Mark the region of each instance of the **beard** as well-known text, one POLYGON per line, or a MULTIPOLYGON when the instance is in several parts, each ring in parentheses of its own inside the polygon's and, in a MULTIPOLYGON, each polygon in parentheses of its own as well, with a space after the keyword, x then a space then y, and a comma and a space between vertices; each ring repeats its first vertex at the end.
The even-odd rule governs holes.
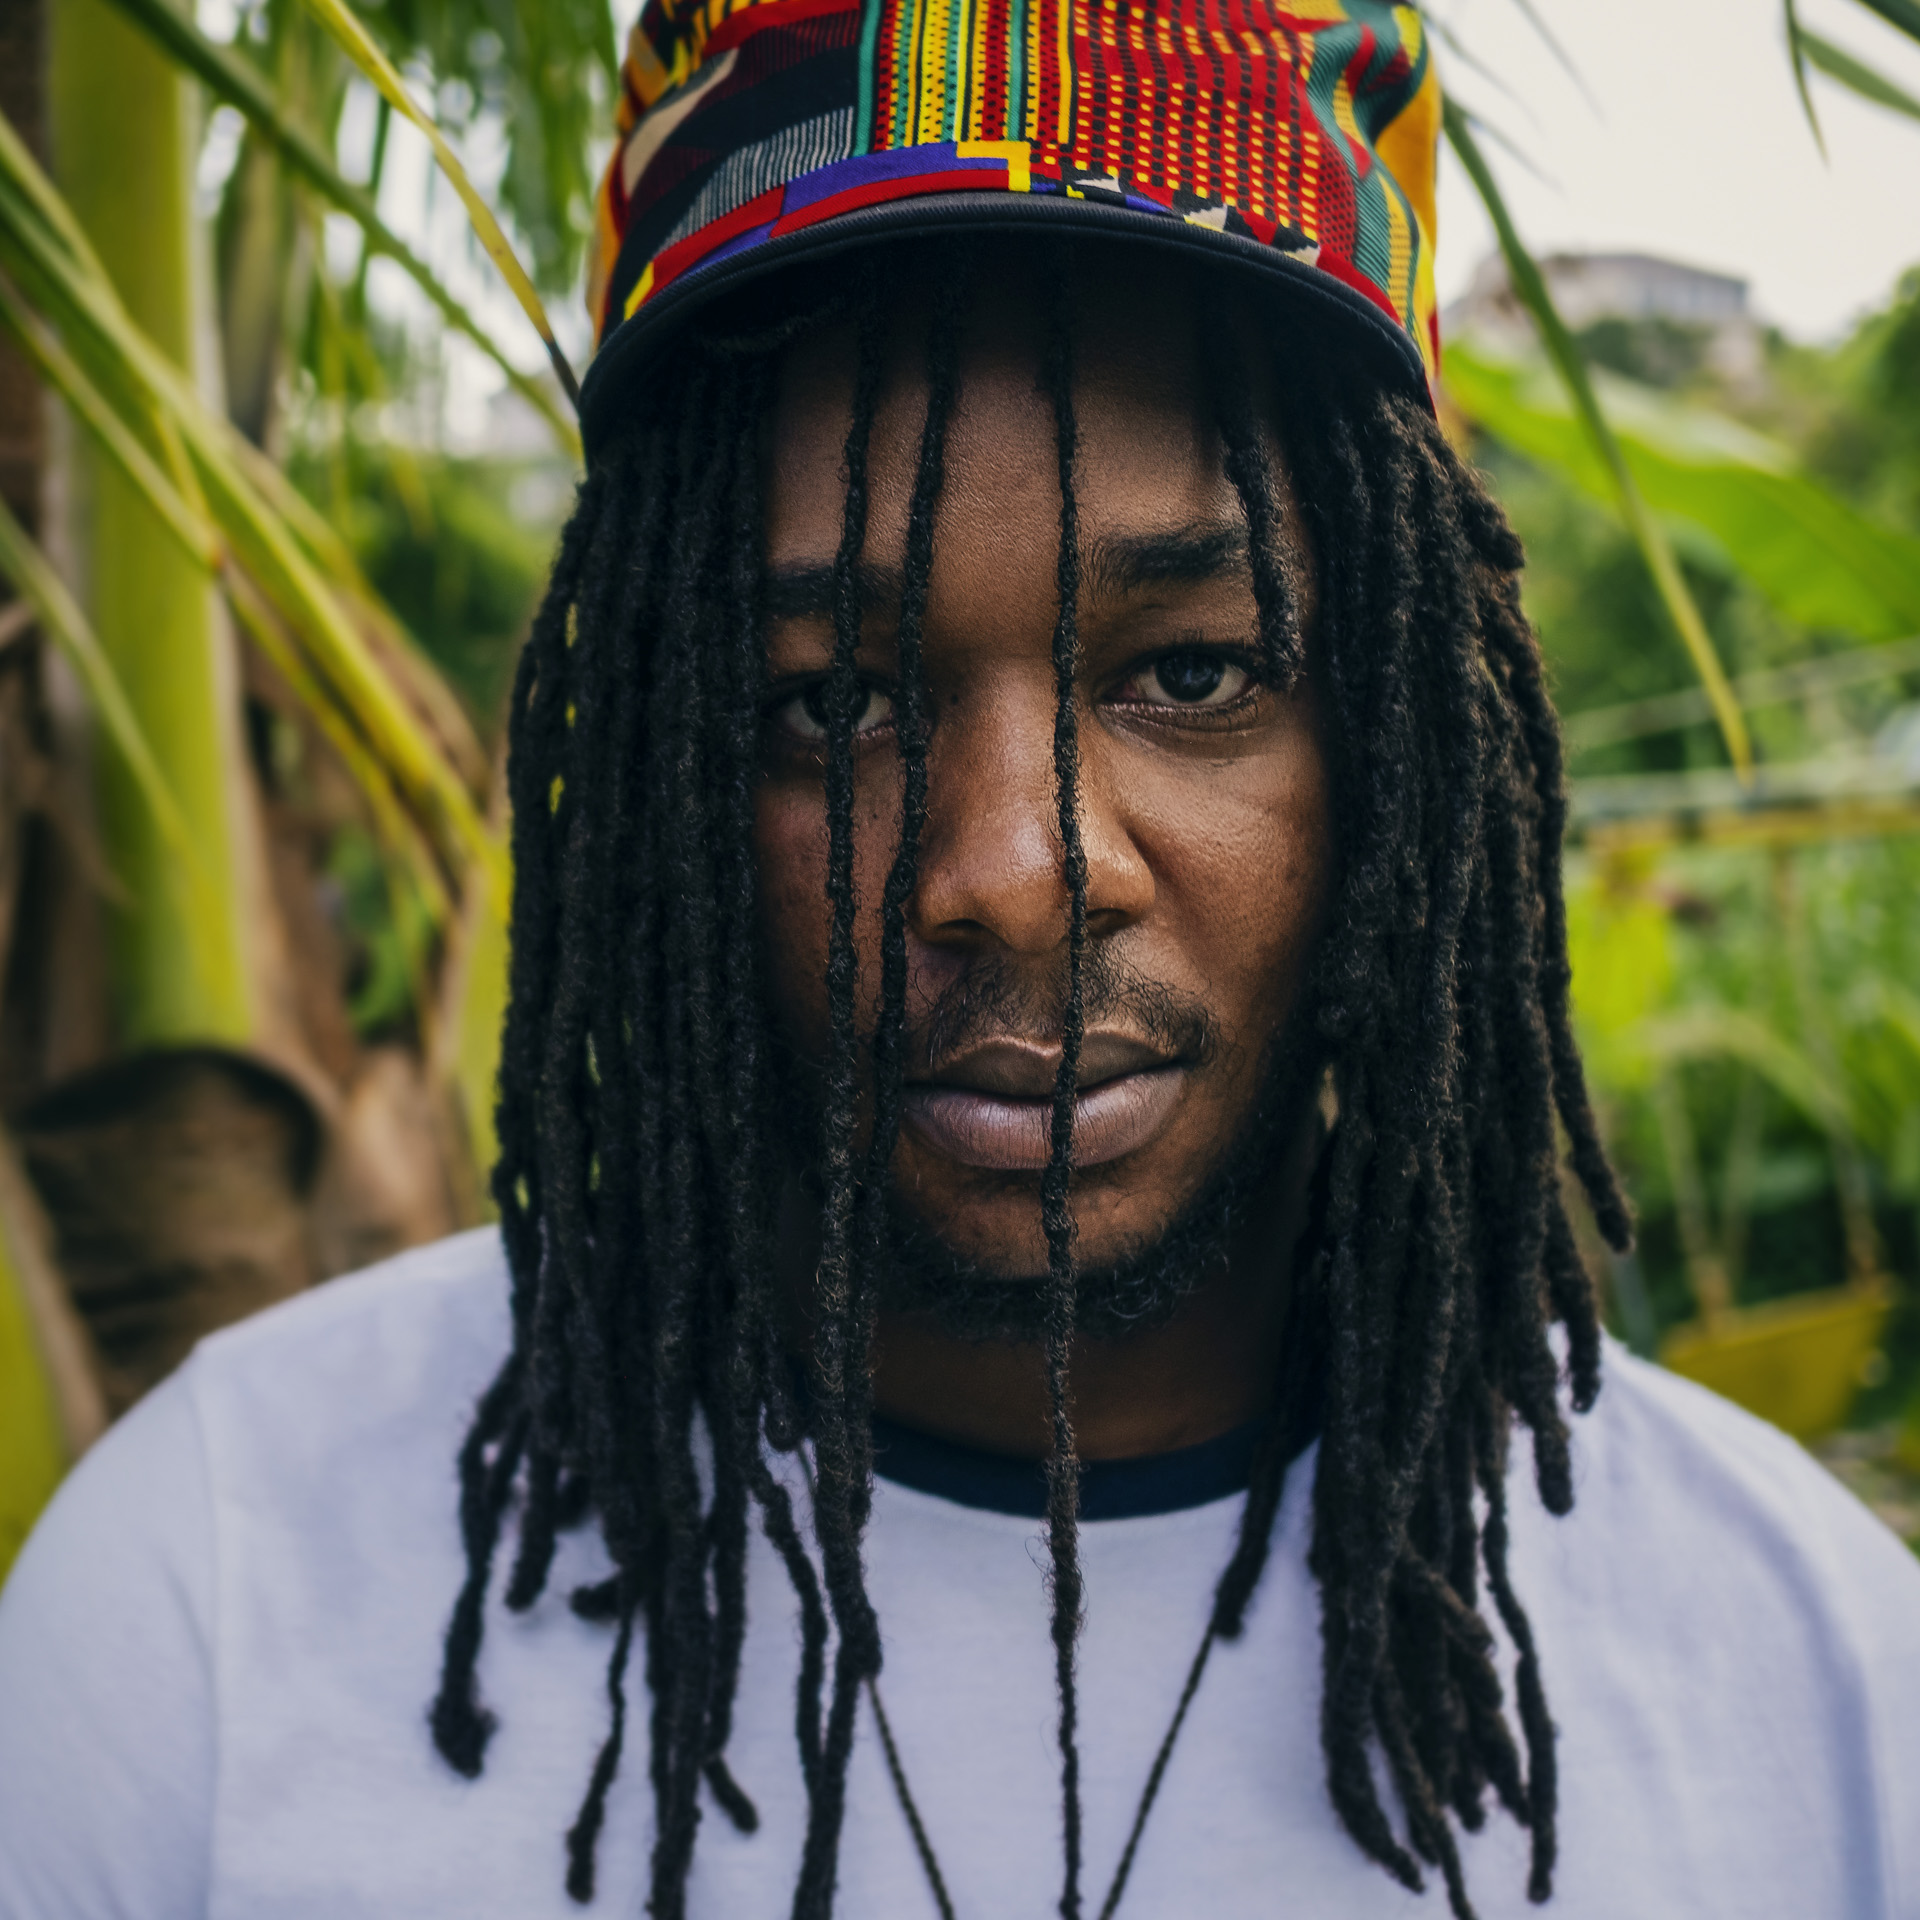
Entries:
MULTIPOLYGON (((1282 1154, 1306 1115, 1324 1063, 1309 1009, 1303 1002, 1270 1048, 1257 1095, 1234 1140, 1189 1202, 1110 1263, 1076 1271, 1076 1328, 1087 1336, 1109 1339, 1161 1327, 1171 1320, 1201 1285, 1229 1266, 1265 1197, 1282 1154)), ((970 1260, 943 1238, 896 1189, 887 1195, 876 1248, 879 1297, 885 1308, 930 1321, 943 1333, 972 1342, 1032 1343, 1044 1335, 1048 1293, 1046 1274, 1012 1274, 970 1260)), ((926 1064, 953 1056, 975 1040, 1000 1032, 1057 1033, 1065 999, 992 958, 984 959, 924 1010, 904 1037, 907 1059, 926 1064)), ((1095 946, 1083 976, 1083 1002, 1089 1023, 1102 1018, 1156 1039, 1204 1068, 1217 1063, 1224 1043, 1203 1003, 1134 972, 1095 946)), ((817 1075, 776 1047, 780 1093, 775 1102, 803 1188, 817 1205, 823 1198, 824 1126, 817 1075)))
MULTIPOLYGON (((1104 1266, 1080 1268, 1075 1273, 1075 1327, 1087 1337, 1109 1340, 1164 1327, 1207 1280, 1226 1271, 1263 1203, 1285 1147, 1305 1116, 1316 1075, 1302 1049, 1283 1042, 1265 1076, 1262 1093, 1236 1140, 1196 1195, 1155 1233, 1104 1266)), ((1010 1276, 966 1259, 894 1194, 889 1196, 882 1250, 881 1301, 886 1308, 929 1321, 944 1334, 973 1343, 1033 1343, 1045 1336, 1048 1288, 1045 1274, 1010 1276)))

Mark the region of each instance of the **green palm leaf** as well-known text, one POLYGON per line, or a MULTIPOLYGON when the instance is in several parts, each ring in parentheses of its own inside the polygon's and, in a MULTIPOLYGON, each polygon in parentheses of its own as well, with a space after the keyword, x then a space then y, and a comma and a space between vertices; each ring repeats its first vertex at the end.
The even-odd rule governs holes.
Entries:
POLYGON ((1811 64, 1865 99, 1920 121, 1920 100, 1860 61, 1843 49, 1819 36, 1802 29, 1798 32, 1798 44, 1811 64))
POLYGON ((1801 28, 1798 15, 1797 0, 1784 0, 1785 25, 1789 56, 1800 104, 1823 160, 1828 158, 1824 136, 1814 104, 1807 75, 1809 56, 1808 38, 1801 28))
POLYGON ((1920 41, 1920 0, 1860 0, 1862 4, 1900 31, 1920 41))
POLYGON ((103 726, 136 782, 165 838, 179 855, 198 872, 184 818, 112 666, 81 609, 50 564, 4 502, 0 500, 0 570, 34 612, 43 630, 73 665, 103 726))
POLYGON ((413 99, 402 78, 344 0, 306 0, 310 10, 383 97, 427 138, 441 169, 461 199, 478 238, 541 337, 560 383, 577 410, 580 390, 571 366, 556 338, 537 291, 483 197, 478 193, 435 121, 413 99))
POLYGON ((1514 292, 1535 321, 1546 351, 1570 398, 1581 429, 1608 476, 1623 518, 1710 699, 1732 763, 1744 776, 1752 767, 1752 748, 1745 722, 1704 622, 1688 590, 1668 540, 1641 493, 1634 472, 1600 404, 1582 354, 1555 307, 1540 268, 1521 239, 1464 109, 1450 97, 1443 106, 1446 138, 1465 167, 1495 227, 1514 292))
MULTIPOLYGON (((394 260, 424 292, 448 323, 480 347, 505 375, 511 385, 541 413, 576 460, 581 454, 577 427, 557 407, 547 389, 514 366, 493 339, 408 245, 384 224, 369 196, 342 176, 320 143, 284 113, 268 86, 249 63, 208 38, 168 0, 114 0, 121 8, 218 97, 238 110, 293 170, 361 228, 368 251, 394 260)), ((551 336, 542 316, 538 324, 551 349, 551 336)), ((569 368, 563 382, 576 399, 569 368)))
POLYGON ((244 575, 247 591, 235 597, 243 619, 258 631, 258 600, 299 647, 306 671, 299 681, 320 703, 315 715, 332 738, 351 733, 365 751, 346 756, 378 818, 388 815, 390 790, 400 793, 451 872, 475 871, 497 892, 505 888, 504 854, 475 804, 469 781, 477 754, 467 733, 432 724, 432 711, 455 707, 443 686, 432 701, 409 697, 409 686, 432 686, 431 671, 413 648, 394 645, 390 620, 385 646, 356 593, 357 576, 315 532, 325 524, 301 502, 301 517, 285 511, 298 496, 262 453, 202 403, 192 384, 131 322, 106 275, 54 190, 8 125, 0 119, 0 261, 25 297, 61 328, 65 353, 42 360, 85 423, 99 432, 107 414, 117 418, 124 433, 102 432, 103 443, 204 563, 205 542, 190 538, 200 517, 216 528, 230 587, 244 575))
MULTIPOLYGON (((1800 472, 1784 449, 1734 422, 1616 377, 1594 382, 1605 403, 1620 457, 1647 507, 1705 531, 1735 571, 1751 581, 1786 618, 1805 628, 1847 631, 1866 641, 1895 640, 1920 631, 1920 540, 1883 528, 1800 472)), ((1449 341, 1444 362, 1448 394, 1466 416, 1490 435, 1604 503, 1616 500, 1615 471, 1596 453, 1591 436, 1544 369, 1494 360, 1469 341, 1449 341)))

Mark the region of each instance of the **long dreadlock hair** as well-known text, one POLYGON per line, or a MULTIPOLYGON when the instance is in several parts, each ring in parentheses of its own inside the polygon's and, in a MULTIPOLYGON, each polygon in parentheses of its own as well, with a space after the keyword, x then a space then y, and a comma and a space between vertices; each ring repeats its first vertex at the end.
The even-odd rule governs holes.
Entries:
MULTIPOLYGON (((795 1920, 830 1914, 858 1702, 882 1655, 859 1552, 873 1487, 869 1349, 885 1247, 886 1174, 897 1142, 907 970, 905 928, 927 798, 923 628, 970 270, 950 253, 931 278, 926 411, 909 511, 894 704, 904 787, 899 839, 883 893, 878 1025, 857 1031, 852 766, 870 446, 893 312, 879 258, 858 259, 837 297, 771 325, 689 337, 678 386, 629 426, 586 477, 516 680, 509 737, 516 887, 494 1187, 512 1279, 512 1352, 480 1403, 458 1463, 466 1563, 430 1724, 445 1759, 476 1776, 493 1728, 476 1676, 495 1554, 518 1504, 506 1606, 526 1610, 545 1589, 559 1528, 594 1515, 617 1573, 572 1602, 615 1628, 607 1679, 611 1723, 568 1842, 568 1891, 592 1898, 596 1841, 626 1739, 626 1674, 637 1634, 644 1651, 655 1819, 649 1911, 680 1920, 705 1787, 742 1830, 758 1817, 725 1762, 746 1624, 747 1533, 756 1515, 794 1586, 802 1631, 795 1727, 808 1810, 795 1920), (826 710, 828 1060, 815 1335, 801 1392, 778 1324, 771 1197, 780 1187, 751 832, 763 718, 761 451, 779 353, 827 314, 850 318, 856 353, 826 710), (815 1561, 770 1454, 808 1444, 815 1561)), ((1531 1831, 1531 1896, 1548 1897, 1557 1844, 1554 1735, 1529 1622, 1508 1575, 1507 1454, 1514 1416, 1529 1429, 1539 1495, 1555 1515, 1573 1501, 1552 1323, 1564 1326, 1573 1406, 1588 1408, 1600 1385, 1597 1306, 1561 1200, 1557 1130, 1608 1240, 1626 1246, 1629 1218, 1598 1139, 1571 1030, 1559 852, 1566 813, 1559 734, 1518 592, 1519 542, 1422 406, 1373 380, 1354 347, 1293 345, 1278 384, 1279 430, 1320 580, 1316 645, 1328 690, 1339 882, 1308 1002, 1338 1103, 1296 1286, 1318 1325, 1322 1410, 1310 1561, 1323 1599, 1323 1744, 1333 1805, 1359 1847, 1413 1889, 1436 1867, 1461 1920, 1471 1913, 1453 1826, 1479 1827, 1488 1791, 1531 1831), (1508 1725, 1482 1587, 1517 1656, 1518 1736, 1508 1725), (1397 1832, 1370 1763, 1377 1747, 1401 1807, 1397 1832)), ((1075 1448, 1065 1386, 1076 1299, 1069 1184, 1087 932, 1074 691, 1080 574, 1070 275, 1060 254, 1038 265, 1060 490, 1054 755, 1068 915, 1066 1015, 1042 1205, 1047 1251, 1043 1344, 1054 1419, 1047 1475, 1068 1920, 1082 1908, 1074 1647, 1081 1613, 1075 1448)), ((1283 498, 1230 336, 1203 329, 1219 439, 1245 515, 1266 671, 1286 686, 1305 661, 1283 498)), ((1216 1639, 1235 1637, 1262 1572, 1288 1466, 1286 1406, 1304 1387, 1295 1340, 1186 1700, 1216 1639)))

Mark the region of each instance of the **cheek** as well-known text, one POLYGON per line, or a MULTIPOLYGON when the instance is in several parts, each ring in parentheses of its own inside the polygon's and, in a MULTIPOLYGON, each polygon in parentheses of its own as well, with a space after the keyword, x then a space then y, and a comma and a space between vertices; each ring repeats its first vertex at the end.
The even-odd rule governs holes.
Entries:
POLYGON ((1325 922, 1332 889, 1331 816, 1324 764, 1316 751, 1224 769, 1220 779, 1163 796, 1163 805, 1139 823, 1143 848, 1154 867, 1159 906, 1176 924, 1172 931, 1200 974, 1199 984, 1234 1051, 1251 1069, 1293 1008, 1325 922))
MULTIPOLYGON (((754 838, 762 950, 772 1015, 781 1038, 805 1059, 824 1063, 831 1048, 827 985, 831 908, 827 891, 829 842, 824 788, 817 779, 777 776, 764 779, 756 796, 754 838)), ((881 951, 880 903, 898 840, 898 786, 891 755, 869 753, 857 770, 853 809, 855 899, 854 945, 857 957, 856 1023, 868 1032, 876 1018, 881 951)))
POLYGON ((784 1039, 806 1057, 817 1057, 825 1051, 828 1019, 824 988, 828 926, 825 902, 827 840, 824 809, 819 792, 772 781, 763 783, 756 800, 755 842, 762 949, 774 1023, 784 1039))

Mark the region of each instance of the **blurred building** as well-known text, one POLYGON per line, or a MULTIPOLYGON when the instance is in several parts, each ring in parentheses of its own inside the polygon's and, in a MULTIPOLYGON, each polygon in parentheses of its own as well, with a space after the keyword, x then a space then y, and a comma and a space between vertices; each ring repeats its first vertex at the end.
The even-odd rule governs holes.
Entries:
MULTIPOLYGON (((1555 303, 1570 329, 1583 336, 1596 359, 1659 384, 1671 384, 1700 367, 1735 385, 1757 381, 1764 366, 1762 330, 1749 305, 1749 286, 1743 279, 1642 253, 1559 253, 1539 262, 1555 303)), ((1476 335, 1492 345, 1521 349, 1532 339, 1532 323, 1512 291, 1503 257, 1494 252, 1477 269, 1465 294, 1442 313, 1443 333, 1476 335)))

